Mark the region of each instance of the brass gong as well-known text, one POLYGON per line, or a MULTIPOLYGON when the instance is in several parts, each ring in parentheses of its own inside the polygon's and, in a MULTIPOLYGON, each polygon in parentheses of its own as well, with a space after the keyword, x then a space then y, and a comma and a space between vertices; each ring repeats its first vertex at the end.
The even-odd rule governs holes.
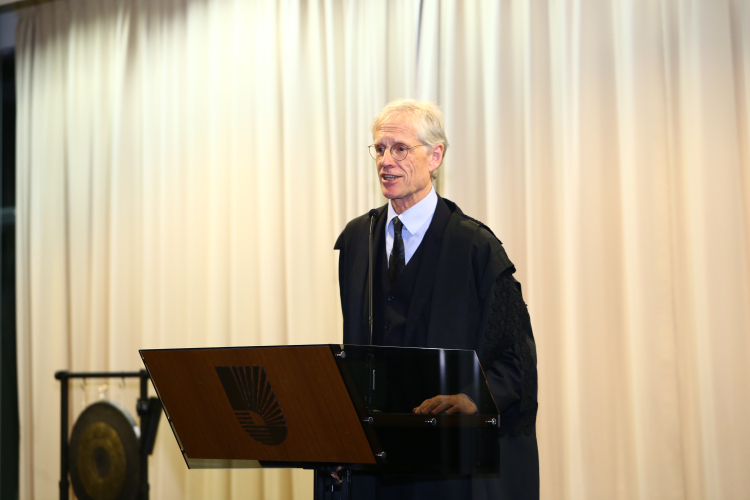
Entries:
POLYGON ((136 499, 138 494, 140 457, 139 456, 139 439, 140 431, 131 415, 120 405, 114 402, 103 400, 90 405, 82 412, 74 425, 69 445, 69 466, 71 482, 75 494, 79 500, 115 500, 136 499))

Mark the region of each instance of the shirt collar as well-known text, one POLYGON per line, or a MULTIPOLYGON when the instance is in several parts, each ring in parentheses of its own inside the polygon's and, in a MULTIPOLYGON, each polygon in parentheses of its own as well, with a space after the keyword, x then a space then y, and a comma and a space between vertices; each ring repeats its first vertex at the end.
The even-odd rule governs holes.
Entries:
POLYGON ((431 218, 435 211, 438 201, 438 197, 433 186, 427 196, 416 204, 405 211, 400 215, 396 213, 390 201, 388 203, 388 224, 390 225, 394 217, 398 216, 401 222, 411 235, 416 234, 423 225, 431 218))

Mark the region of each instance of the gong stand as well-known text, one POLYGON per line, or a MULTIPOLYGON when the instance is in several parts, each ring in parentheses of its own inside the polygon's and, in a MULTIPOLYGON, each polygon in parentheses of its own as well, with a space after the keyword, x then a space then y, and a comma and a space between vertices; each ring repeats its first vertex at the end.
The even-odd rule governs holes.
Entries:
POLYGON ((61 430, 60 453, 61 469, 59 486, 60 500, 69 500, 69 447, 68 424, 69 394, 69 380, 79 378, 140 378, 140 395, 136 407, 140 420, 140 428, 141 432, 140 443, 139 500, 149 500, 148 465, 148 457, 153 451, 154 444, 162 409, 161 404, 158 398, 148 398, 148 383, 150 378, 146 370, 141 370, 137 372, 77 372, 57 371, 54 378, 61 381, 61 430))

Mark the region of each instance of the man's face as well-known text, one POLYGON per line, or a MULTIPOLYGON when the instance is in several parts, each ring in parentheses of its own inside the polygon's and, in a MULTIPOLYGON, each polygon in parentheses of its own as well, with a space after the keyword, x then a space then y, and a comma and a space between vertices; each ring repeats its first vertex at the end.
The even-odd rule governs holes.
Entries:
POLYGON ((391 200, 395 210, 400 214, 423 199, 429 192, 431 188, 431 182, 430 173, 439 167, 442 157, 443 144, 438 144, 433 147, 427 146, 421 146, 410 149, 407 156, 402 160, 398 161, 393 158, 390 151, 390 147, 396 144, 402 144, 410 148, 421 143, 411 122, 411 118, 397 115, 387 119, 377 130, 374 137, 374 144, 385 146, 385 154, 376 164, 382 192, 387 199, 391 200))

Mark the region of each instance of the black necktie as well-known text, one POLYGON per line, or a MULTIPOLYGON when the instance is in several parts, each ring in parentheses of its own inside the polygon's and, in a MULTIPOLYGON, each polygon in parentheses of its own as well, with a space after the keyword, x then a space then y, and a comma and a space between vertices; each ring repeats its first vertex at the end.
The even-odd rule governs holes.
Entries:
POLYGON ((394 239, 392 251, 389 260, 389 273, 391 281, 395 282, 398 276, 405 266, 405 252, 402 234, 403 223, 395 216, 393 220, 394 230, 394 239))

